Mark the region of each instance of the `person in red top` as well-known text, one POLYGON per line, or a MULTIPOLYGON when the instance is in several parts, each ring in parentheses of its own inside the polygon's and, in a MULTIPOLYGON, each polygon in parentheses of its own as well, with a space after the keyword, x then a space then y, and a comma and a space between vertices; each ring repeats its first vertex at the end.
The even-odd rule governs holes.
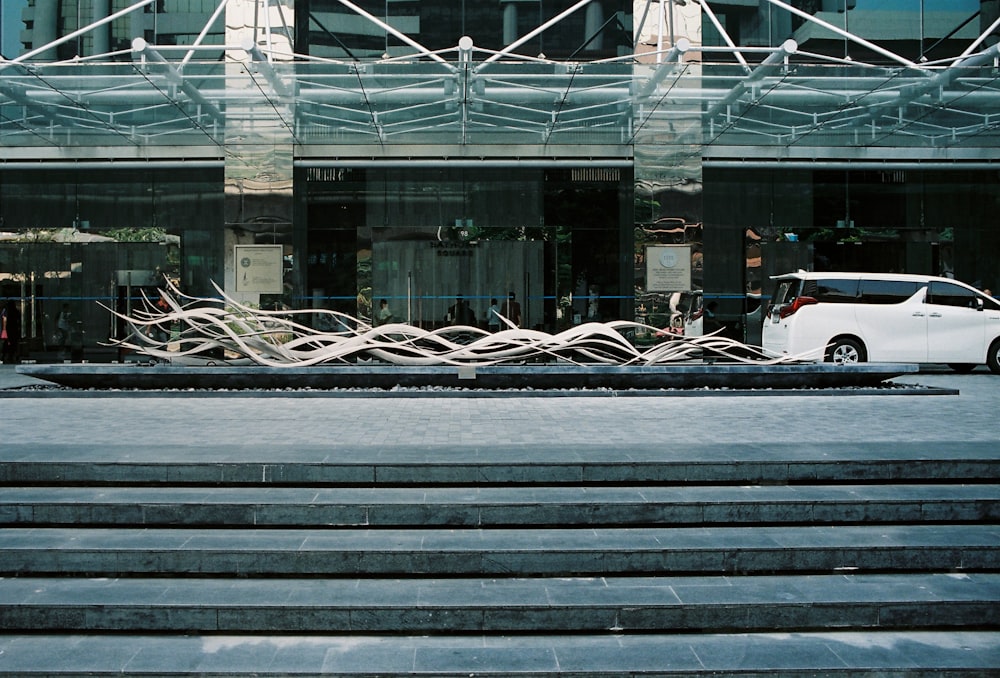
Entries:
POLYGON ((19 342, 21 335, 21 314, 17 303, 13 300, 8 300, 0 313, 0 320, 2 324, 2 363, 18 363, 19 353, 19 342))

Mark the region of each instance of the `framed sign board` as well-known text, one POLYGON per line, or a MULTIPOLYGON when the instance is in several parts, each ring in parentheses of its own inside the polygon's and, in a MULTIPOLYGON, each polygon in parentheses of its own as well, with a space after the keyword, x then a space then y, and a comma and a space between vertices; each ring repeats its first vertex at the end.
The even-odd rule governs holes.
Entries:
POLYGON ((687 245, 652 245, 646 247, 646 290, 652 292, 663 292, 686 291, 691 289, 691 247, 687 245))
POLYGON ((236 291, 241 292, 271 294, 280 294, 283 290, 283 249, 280 245, 235 245, 235 261, 236 291))

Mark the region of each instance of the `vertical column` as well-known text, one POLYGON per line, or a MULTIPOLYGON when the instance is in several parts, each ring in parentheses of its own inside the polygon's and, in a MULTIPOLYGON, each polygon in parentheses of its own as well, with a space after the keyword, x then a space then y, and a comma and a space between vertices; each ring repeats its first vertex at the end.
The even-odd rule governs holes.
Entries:
MULTIPOLYGON (((989 29, 997 19, 1000 19, 1000 0, 981 0, 980 19, 980 31, 985 31, 989 29)), ((984 44, 988 46, 994 45, 999 41, 995 34, 987 38, 984 44)))
MULTIPOLYGON (((92 41, 92 49, 91 54, 103 54, 110 51, 110 39, 111 23, 107 23, 93 29, 90 33, 92 41)), ((110 4, 109 0, 91 0, 92 5, 91 22, 95 22, 110 15, 110 4)))
MULTIPOLYGON (((39 48, 58 39, 59 11, 59 0, 36 0, 34 11, 32 33, 32 48, 39 48)), ((37 55, 35 59, 41 61, 54 61, 57 57, 56 47, 37 55)))
POLYGON ((293 150, 294 98, 289 93, 292 83, 285 89, 272 64, 274 56, 266 51, 274 42, 267 32, 269 27, 291 26, 293 15, 291 3, 277 0, 230 0, 226 12, 226 45, 244 45, 245 49, 231 49, 227 54, 227 80, 225 187, 224 287, 227 294, 242 303, 261 305, 263 295, 281 294, 283 286, 249 286, 242 276, 241 262, 236 259, 236 247, 242 245, 269 245, 282 247, 282 260, 295 259, 292 249, 293 197, 293 150))
POLYGON ((602 28, 605 19, 603 8, 599 0, 595 0, 586 7, 585 20, 585 33, 584 40, 589 40, 586 47, 585 51, 599 51, 603 49, 604 35, 602 28))
POLYGON ((508 45, 514 42, 519 37, 517 28, 518 12, 516 0, 502 0, 503 10, 503 27, 502 41, 504 45, 508 45))
MULTIPOLYGON (((652 8, 637 42, 670 52, 645 56, 635 65, 636 93, 633 112, 636 125, 641 125, 633 137, 635 198, 633 202, 635 227, 632 242, 636 263, 633 267, 636 293, 634 317, 659 329, 675 329, 672 321, 679 318, 676 299, 693 298, 703 287, 703 256, 706 249, 701 226, 703 220, 701 151, 703 140, 701 107, 697 103, 663 106, 657 105, 667 87, 698 89, 703 86, 697 56, 689 60, 684 56, 689 50, 696 53, 702 42, 702 13, 701 4, 690 2, 683 5, 662 0, 655 15, 652 8), (669 228, 678 229, 673 236, 664 234, 669 228)), ((651 340, 654 334, 643 332, 642 341, 651 340)), ((628 244, 627 236, 622 234, 622 247, 628 244)))

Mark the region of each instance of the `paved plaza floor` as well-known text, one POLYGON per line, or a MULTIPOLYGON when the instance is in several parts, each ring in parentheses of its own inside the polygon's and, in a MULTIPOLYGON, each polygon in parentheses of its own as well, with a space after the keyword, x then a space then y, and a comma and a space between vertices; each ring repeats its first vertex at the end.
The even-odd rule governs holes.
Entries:
POLYGON ((67 392, 67 397, 38 397, 17 388, 45 384, 4 366, 0 372, 4 436, 6 444, 88 442, 92 444, 176 444, 190 447, 271 443, 285 446, 301 443, 357 447, 472 445, 487 449, 494 444, 538 446, 591 446, 612 443, 617 447, 677 446, 687 444, 890 441, 926 442, 1000 441, 1000 377, 981 368, 964 376, 942 369, 899 377, 893 383, 957 390, 957 395, 924 395, 909 389, 904 394, 854 395, 850 391, 768 395, 766 391, 750 396, 709 389, 694 398, 691 391, 653 397, 588 397, 565 392, 549 398, 514 392, 486 397, 412 397, 405 392, 372 397, 348 392, 326 397, 319 393, 267 392, 250 395, 234 392, 231 397, 199 397, 199 392, 131 395, 119 392, 67 392))
MULTIPOLYGON (((913 460, 978 458, 1000 440, 1000 378, 980 368, 967 376, 936 368, 896 379, 906 389, 731 393, 718 389, 640 396, 563 392, 548 396, 525 392, 441 394, 338 392, 117 392, 57 390, 5 366, 0 368, 1 459, 18 462, 72 462, 86 467, 119 464, 145 473, 167 463, 191 468, 259 461, 360 464, 386 458, 412 473, 411 461, 427 457, 460 470, 467 461, 510 461, 541 460, 568 474, 575 463, 608 470, 609 460, 746 461, 751 468, 773 459, 806 461, 818 467, 860 457, 913 460)), ((362 669, 389 674, 460 675, 494 671, 507 675, 526 667, 550 673, 610 673, 626 664, 634 671, 678 675, 765 671, 806 666, 817 673, 846 667, 963 666, 972 675, 990 675, 1000 663, 996 633, 976 629, 951 633, 928 631, 870 632, 713 634, 704 633, 576 635, 416 636, 201 635, 0 635, 0 674, 22 676, 21 668, 81 671, 80 645, 90 648, 86 669, 95 673, 172 669, 248 676, 264 665, 286 672, 343 673, 362 669)), ((934 545, 977 528, 992 540, 991 526, 952 527, 930 525, 934 545)), ((113 585, 136 587, 171 585, 170 580, 121 579, 113 585)), ((13 580, 6 585, 26 587, 22 598, 34 595, 35 580, 13 580)), ((769 591, 785 601, 787 578, 778 578, 769 591)), ((953 587, 971 579, 946 575, 935 579, 953 587)), ((200 586, 231 587, 227 579, 205 579, 200 586)), ((211 591, 187 592, 195 599, 212 599, 211 591)), ((85 580, 87 587, 105 587, 105 579, 85 580)), ((740 491, 739 486, 717 490, 694 487, 691 491, 740 491)), ((115 500, 113 488, 101 494, 105 503, 115 500)), ((70 597, 79 595, 79 580, 72 580, 70 597)), ((784 539, 794 538, 793 530, 780 527, 784 539)))

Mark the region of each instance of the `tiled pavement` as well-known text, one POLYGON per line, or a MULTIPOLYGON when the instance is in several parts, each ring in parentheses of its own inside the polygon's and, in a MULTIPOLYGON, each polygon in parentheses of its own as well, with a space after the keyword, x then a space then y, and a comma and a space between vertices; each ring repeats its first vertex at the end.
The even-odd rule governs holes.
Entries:
MULTIPOLYGON (((124 394, 37 398, 27 394, 0 399, 3 436, 0 461, 45 462, 74 460, 83 468, 123 459, 143 468, 216 462, 237 472, 245 463, 303 462, 365 467, 376 462, 442 478, 461 476, 467 464, 499 461, 504 472, 516 474, 520 465, 545 460, 555 479, 585 467, 612 474, 614 462, 666 464, 678 473, 691 473, 684 463, 707 463, 717 471, 734 459, 754 460, 752 474, 790 473, 782 463, 800 458, 818 469, 825 460, 836 466, 882 455, 901 460, 897 473, 932 458, 989 458, 993 443, 1000 447, 1000 378, 979 370, 969 376, 936 371, 905 377, 907 384, 958 390, 959 395, 727 395, 719 392, 671 397, 406 397, 302 397, 293 393, 207 398, 189 394, 135 397, 124 394), (432 461, 422 472, 402 463, 432 461)), ((503 634, 423 635, 418 623, 411 634, 297 635, 292 625, 279 635, 200 635, 90 634, 83 628, 58 634, 0 635, 0 674, 22 676, 81 672, 162 675, 168 670, 189 674, 238 676, 255 674, 595 675, 681 675, 726 673, 742 675, 871 675, 883 667, 889 675, 918 675, 925 666, 952 667, 952 675, 989 676, 1000 672, 1000 638, 990 628, 943 632, 938 630, 811 632, 802 630, 716 634, 690 631, 679 624, 676 633, 562 635, 503 634)), ((966 580, 997 590, 995 576, 957 573, 914 578, 905 574, 877 575, 870 581, 848 576, 804 577, 791 590, 788 577, 754 578, 757 589, 731 588, 727 576, 704 578, 726 598, 771 598, 776 621, 801 591, 821 591, 808 600, 857 599, 860 586, 872 587, 867 602, 903 603, 915 594, 962 603, 966 580)), ((211 599, 234 586, 253 588, 255 580, 199 580, 186 590, 182 581, 91 579, 83 586, 119 601, 120 609, 101 613, 140 621, 149 615, 131 605, 128 591, 159 586, 174 590, 164 601, 211 599)), ((17 600, 39 598, 74 605, 87 591, 27 578, 0 584, 8 596, 21 587, 17 600)), ((571 605, 616 581, 585 578, 563 581, 571 605)), ((504 580, 503 585, 552 602, 551 582, 504 580)), ((318 580, 304 580, 303 602, 332 592, 318 580)), ((4 367, 0 373, 0 389, 32 383, 4 367)), ((337 579, 344 596, 359 596, 360 579, 337 579)), ((155 495, 139 499, 107 493, 108 506, 156 500, 155 495)), ((673 595, 670 581, 659 579, 658 585, 665 601, 673 595)), ((924 503, 937 489, 913 488, 924 503)), ((775 539, 794 539, 794 532, 774 528, 775 539)), ((424 591, 434 591, 437 580, 425 579, 424 591)), ((397 589, 426 605, 427 597, 397 589)), ((948 527, 932 539, 948 541, 948 527)), ((639 596, 635 606, 651 603, 649 596, 639 596)), ((976 527, 988 544, 990 530, 976 527)), ((853 492, 846 486, 820 492, 853 492)), ((992 614, 989 604, 977 614, 992 614)), ((0 499, 17 501, 13 492, 0 499)))
MULTIPOLYGON (((460 446, 488 452, 497 445, 538 449, 551 445, 563 448, 613 445, 618 449, 644 450, 706 443, 843 442, 874 441, 927 442, 1000 441, 1000 378, 980 369, 971 374, 923 373, 899 378, 899 383, 959 390, 959 395, 825 395, 727 396, 717 390, 700 397, 572 397, 473 397, 411 398, 402 393, 397 397, 303 397, 279 392, 258 397, 207 398, 195 397, 104 397, 98 392, 87 398, 3 398, 0 405, 3 421, 3 439, 6 444, 73 443, 86 439, 91 445, 128 443, 141 455, 144 444, 208 447, 227 441, 230 445, 267 446, 329 445, 333 448, 385 449, 397 446, 460 446)), ((39 383, 2 366, 0 387, 39 383)))

